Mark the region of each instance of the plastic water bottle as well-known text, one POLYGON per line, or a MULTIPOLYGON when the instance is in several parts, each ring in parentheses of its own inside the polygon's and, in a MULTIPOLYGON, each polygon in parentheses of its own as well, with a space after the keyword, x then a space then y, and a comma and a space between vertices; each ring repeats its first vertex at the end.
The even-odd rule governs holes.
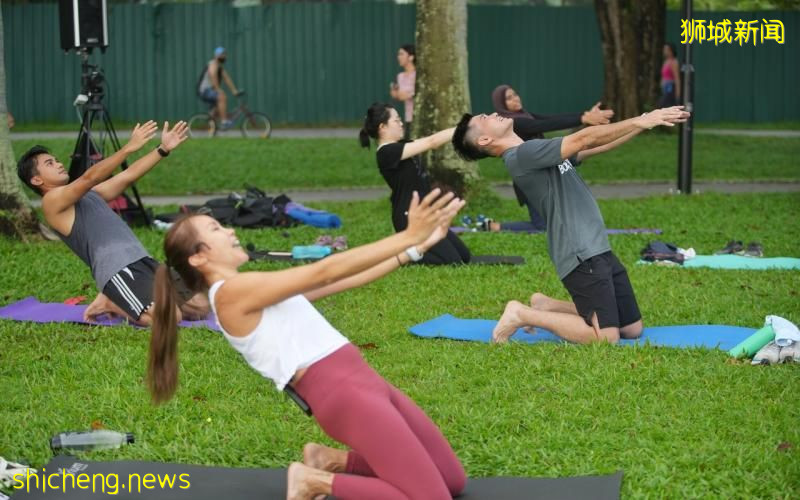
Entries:
POLYGON ((50 444, 53 451, 60 450, 92 450, 99 449, 118 448, 124 444, 134 443, 134 435, 131 433, 124 433, 108 430, 101 429, 99 430, 64 432, 56 435, 51 438, 50 444))

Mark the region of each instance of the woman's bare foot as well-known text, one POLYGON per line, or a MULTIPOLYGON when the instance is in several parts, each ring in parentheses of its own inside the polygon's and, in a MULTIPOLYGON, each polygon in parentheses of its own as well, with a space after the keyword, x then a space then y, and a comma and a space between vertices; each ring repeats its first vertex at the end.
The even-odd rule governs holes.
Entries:
POLYGON ((519 316, 519 311, 526 307, 518 301, 512 300, 506 306, 504 312, 493 331, 492 336, 492 341, 498 343, 505 343, 516 331, 520 327, 524 325, 519 316))
POLYGON ((344 472, 346 467, 348 453, 344 450, 329 447, 314 443, 307 443, 303 449, 303 463, 308 466, 313 468, 330 472, 344 472))
POLYGON ((287 476, 287 500, 305 500, 318 498, 319 496, 330 495, 332 490, 333 473, 312 468, 298 462, 294 462, 289 466, 287 476))

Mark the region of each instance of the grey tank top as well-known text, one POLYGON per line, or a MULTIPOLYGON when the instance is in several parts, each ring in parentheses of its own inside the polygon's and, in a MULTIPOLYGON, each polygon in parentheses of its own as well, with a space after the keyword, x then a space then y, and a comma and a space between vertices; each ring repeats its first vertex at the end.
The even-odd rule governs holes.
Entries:
POLYGON ((132 263, 149 256, 147 252, 128 226, 107 204, 102 197, 91 190, 75 204, 75 217, 72 229, 68 237, 56 232, 68 247, 89 266, 99 291, 101 291, 114 275, 132 263))

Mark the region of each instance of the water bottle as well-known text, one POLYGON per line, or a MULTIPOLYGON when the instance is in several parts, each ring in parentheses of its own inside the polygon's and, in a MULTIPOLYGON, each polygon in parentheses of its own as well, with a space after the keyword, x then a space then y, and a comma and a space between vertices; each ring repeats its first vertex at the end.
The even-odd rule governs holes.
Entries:
POLYGON ((52 451, 63 450, 90 450, 114 448, 119 448, 121 445, 135 442, 133 433, 122 433, 109 430, 99 429, 99 430, 64 432, 52 437, 50 441, 52 451))

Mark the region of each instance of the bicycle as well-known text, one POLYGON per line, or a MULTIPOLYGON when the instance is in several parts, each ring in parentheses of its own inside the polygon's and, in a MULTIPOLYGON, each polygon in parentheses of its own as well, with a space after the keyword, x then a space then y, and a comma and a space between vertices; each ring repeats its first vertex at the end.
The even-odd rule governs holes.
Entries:
POLYGON ((209 104, 209 112, 195 114, 188 121, 189 137, 215 137, 220 130, 229 130, 238 127, 244 137, 257 138, 268 138, 271 133, 271 121, 265 113, 251 111, 246 107, 243 97, 245 91, 240 91, 236 96, 239 103, 238 107, 229 113, 228 118, 233 125, 227 128, 222 128, 220 123, 216 116, 216 104, 209 104))

